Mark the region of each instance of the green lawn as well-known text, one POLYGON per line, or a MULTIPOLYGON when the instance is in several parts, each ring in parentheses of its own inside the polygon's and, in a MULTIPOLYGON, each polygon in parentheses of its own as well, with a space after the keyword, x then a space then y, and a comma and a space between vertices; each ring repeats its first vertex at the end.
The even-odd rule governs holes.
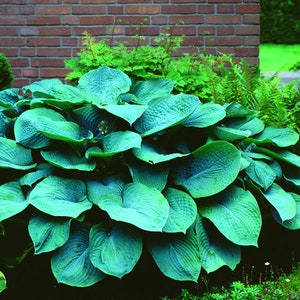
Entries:
POLYGON ((260 59, 260 68, 262 72, 289 72, 291 67, 296 63, 300 61, 300 45, 290 45, 268 44, 261 44, 259 49, 260 51, 259 57, 260 59))

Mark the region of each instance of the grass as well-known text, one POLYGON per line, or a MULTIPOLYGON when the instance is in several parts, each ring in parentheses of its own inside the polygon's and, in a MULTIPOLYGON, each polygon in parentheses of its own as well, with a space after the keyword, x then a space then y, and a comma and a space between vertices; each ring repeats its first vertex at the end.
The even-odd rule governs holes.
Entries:
MULTIPOLYGON (((293 272, 290 274, 284 274, 277 277, 272 268, 272 266, 267 263, 266 264, 265 274, 261 274, 261 282, 254 284, 249 283, 249 277, 244 278, 240 281, 234 281, 227 287, 207 287, 207 292, 199 296, 191 294, 188 290, 182 289, 181 293, 182 294, 172 300, 259 300, 300 300, 300 263, 293 268, 293 272)), ((162 297, 161 300, 171 300, 171 298, 166 297, 162 297)))
POLYGON ((261 44, 259 48, 260 68, 262 72, 290 72, 290 69, 295 63, 300 61, 300 44, 292 45, 270 44, 261 44))

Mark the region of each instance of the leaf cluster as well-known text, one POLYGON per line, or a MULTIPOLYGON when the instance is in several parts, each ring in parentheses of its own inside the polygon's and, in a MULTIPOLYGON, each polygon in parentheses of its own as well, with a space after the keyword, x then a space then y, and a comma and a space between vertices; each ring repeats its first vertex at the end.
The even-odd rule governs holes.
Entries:
POLYGON ((299 111, 300 90, 299 85, 294 81, 287 85, 283 84, 278 76, 267 78, 262 78, 257 67, 252 67, 243 60, 235 62, 231 56, 222 54, 218 56, 206 55, 202 53, 191 54, 187 53, 177 57, 175 52, 179 49, 185 37, 175 37, 167 34, 156 38, 158 46, 145 45, 133 47, 126 47, 126 43, 117 43, 117 45, 110 45, 107 40, 97 41, 86 32, 83 39, 83 49, 78 54, 79 58, 70 59, 65 61, 66 67, 72 70, 65 79, 74 84, 88 71, 102 66, 106 66, 122 70, 134 80, 148 80, 158 78, 166 78, 174 82, 174 93, 181 93, 192 94, 200 98, 202 102, 214 102, 222 105, 233 101, 237 102, 250 109, 256 110, 266 125, 278 127, 288 127, 300 132, 299 111))
MULTIPOLYGON (((225 265, 233 270, 240 261, 242 246, 257 246, 263 217, 271 215, 280 224, 290 230, 300 230, 300 212, 299 177, 300 157, 294 148, 300 138, 296 132, 287 128, 266 127, 254 112, 235 102, 225 104, 203 103, 194 95, 173 92, 174 84, 169 79, 133 80, 122 71, 102 66, 83 75, 76 86, 65 85, 58 79, 43 80, 24 87, 22 95, 14 88, 0 92, 1 113, 0 162, 0 218, 4 235, 9 221, 17 217, 25 219, 35 254, 52 252, 51 265, 52 271, 58 282, 73 286, 84 287, 92 285, 108 276, 122 277, 131 272, 139 260, 143 251, 148 251, 163 274, 175 280, 197 281, 201 270, 212 272, 225 265)), ((1 249, 6 247, 1 239, 1 249)))

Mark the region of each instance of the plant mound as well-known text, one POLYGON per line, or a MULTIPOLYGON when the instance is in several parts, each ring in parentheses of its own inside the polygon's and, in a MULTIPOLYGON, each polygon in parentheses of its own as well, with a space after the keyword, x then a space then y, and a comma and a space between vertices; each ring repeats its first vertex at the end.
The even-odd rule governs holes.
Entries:
POLYGON ((225 265, 233 270, 241 260, 241 246, 257 246, 264 215, 272 214, 276 221, 288 229, 295 230, 300 229, 300 196, 298 192, 300 159, 294 148, 300 136, 289 128, 266 127, 254 112, 235 102, 225 104, 203 103, 194 95, 173 92, 174 82, 163 78, 143 81, 133 81, 122 71, 102 66, 85 74, 79 79, 78 86, 69 86, 56 79, 44 80, 24 87, 22 96, 17 89, 8 89, 0 92, 0 101, 3 108, 0 114, 0 165, 2 169, 0 181, 0 218, 3 233, 9 221, 22 217, 28 228, 35 254, 52 252, 51 269, 58 282, 77 287, 88 287, 110 275, 121 278, 133 270, 143 251, 148 251, 163 274, 175 280, 186 281, 197 281, 202 268, 210 273, 225 265))
POLYGON ((1 72, 0 77, 0 91, 11 87, 14 77, 11 70, 11 66, 6 56, 2 53, 0 53, 0 68, 1 72))

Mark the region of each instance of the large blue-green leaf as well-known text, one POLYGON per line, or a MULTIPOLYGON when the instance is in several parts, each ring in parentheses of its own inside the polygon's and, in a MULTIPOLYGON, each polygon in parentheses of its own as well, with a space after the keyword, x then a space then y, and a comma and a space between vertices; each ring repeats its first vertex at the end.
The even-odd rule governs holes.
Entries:
POLYGON ((102 67, 90 71, 82 76, 79 80, 78 88, 79 87, 93 96, 98 99, 91 102, 97 105, 106 104, 117 104, 119 99, 120 95, 129 91, 131 84, 131 80, 126 74, 121 71, 116 69, 112 69, 108 67, 102 67))
POLYGON ((17 88, 7 88, 9 89, 1 90, 0 93, 0 106, 6 107, 10 107, 16 104, 20 97, 18 94, 19 93, 19 89, 17 88))
POLYGON ((295 217, 296 213, 296 204, 295 200, 290 193, 286 192, 282 187, 275 183, 273 183, 273 184, 267 191, 263 192, 264 197, 268 200, 268 202, 272 205, 279 215, 282 221, 283 222, 287 220, 289 220, 295 217))
POLYGON ((276 178, 276 174, 272 168, 266 163, 264 161, 254 160, 249 158, 250 162, 250 164, 245 170, 246 173, 250 178, 252 180, 260 186, 265 190, 269 188, 273 183, 276 178))
POLYGON ((254 117, 249 118, 251 119, 245 118, 247 119, 238 120, 230 123, 228 127, 229 127, 241 130, 242 131, 249 131, 251 132, 251 136, 259 133, 264 130, 265 126, 263 121, 261 119, 254 117))
POLYGON ((260 209, 254 196, 250 192, 234 186, 230 186, 229 188, 215 196, 210 200, 205 200, 198 206, 200 215, 210 220, 227 239, 238 245, 248 245, 257 246, 258 239, 262 224, 260 209))
POLYGON ((164 162, 177 158, 186 156, 189 154, 178 153, 174 153, 166 154, 164 149, 158 145, 154 145, 147 143, 142 143, 141 147, 137 149, 137 148, 133 149, 133 154, 138 158, 143 161, 147 162, 151 164, 155 164, 164 162))
POLYGON ((171 188, 166 188, 163 193, 168 201, 170 208, 169 216, 167 220, 166 224, 163 229, 163 232, 175 233, 178 232, 186 233, 187 229, 193 224, 196 218, 197 214, 197 207, 195 202, 193 198, 188 194, 184 192, 177 189, 171 188))
POLYGON ((37 92, 41 93, 48 94, 50 95, 52 90, 54 86, 60 86, 64 84, 58 79, 54 78, 55 79, 46 79, 39 81, 34 82, 29 85, 25 86, 22 90, 25 95, 27 92, 31 92, 32 93, 37 92))
POLYGON ((288 147, 294 145, 298 142, 299 138, 299 134, 297 133, 293 130, 289 128, 276 128, 271 126, 265 128, 264 131, 259 134, 252 139, 250 140, 254 142, 257 144, 274 144, 278 146, 279 147, 288 147))
POLYGON ((34 253, 39 254, 52 251, 62 246, 67 241, 69 237, 71 221, 73 219, 67 218, 54 218, 50 216, 44 215, 36 215, 31 218, 29 222, 28 227, 29 234, 33 242, 34 248, 34 253))
POLYGON ((66 150, 62 149, 64 150, 48 151, 42 151, 40 152, 43 158, 49 163, 57 167, 65 169, 71 169, 85 171, 91 171, 95 169, 96 165, 96 163, 89 160, 84 157, 82 157, 76 153, 66 150))
POLYGON ((300 229, 300 196, 299 194, 291 193, 290 194, 294 199, 296 203, 296 213, 294 217, 290 219, 283 221, 282 220, 277 211, 273 210, 273 215, 276 221, 284 227, 290 230, 296 230, 300 229))
POLYGON ((242 130, 228 127, 222 126, 217 126, 215 127, 214 128, 214 133, 218 138, 219 139, 229 141, 234 141, 243 139, 248 137, 251 135, 251 131, 249 130, 242 130))
POLYGON ((213 272, 223 266, 227 266, 233 271, 241 259, 241 250, 239 246, 231 242, 227 239, 211 225, 204 223, 205 219, 198 215, 196 223, 195 228, 197 235, 200 252, 201 262, 202 260, 202 266, 208 273, 213 272))
POLYGON ((18 182, 9 182, 2 185, 0 185, 0 221, 4 220, 8 218, 17 214, 22 211, 29 205, 28 201, 26 201, 22 191, 21 186, 18 182))
POLYGON ((31 150, 26 148, 21 145, 17 144, 16 141, 2 137, 0 137, 0 168, 10 168, 20 170, 27 170, 33 168, 37 164, 33 164, 33 160, 31 152, 31 150))
POLYGON ((193 127, 204 128, 212 125, 215 124, 221 120, 225 118, 226 114, 225 108, 222 106, 218 104, 212 103, 203 103, 205 104, 200 104, 196 109, 182 124, 187 127, 193 127))
POLYGON ((99 108, 108 112, 126 121, 131 125, 142 115, 147 108, 147 106, 145 105, 138 105, 132 104, 125 103, 121 104, 112 104, 100 106, 98 106, 99 108))
POLYGON ((131 226, 121 223, 108 224, 102 223, 92 226, 90 233, 90 240, 89 251, 90 259, 94 266, 107 274, 121 278, 132 270, 138 261, 141 255, 143 246, 141 233, 136 229, 131 226))
POLYGON ((132 224, 146 231, 161 231, 165 225, 169 214, 169 205, 167 199, 157 189, 148 187, 146 185, 139 183, 129 183, 124 188, 122 195, 114 194, 109 194, 100 198, 97 203, 99 207, 107 212, 111 218, 115 220, 132 224))
POLYGON ((184 281, 192 281, 197 282, 201 269, 201 259, 196 236, 192 229, 185 234, 170 234, 166 235, 164 234, 160 237, 152 238, 148 240, 148 250, 152 256, 158 267, 164 275, 175 280, 184 281))
POLYGON ((98 147, 92 147, 87 150, 85 155, 87 159, 94 156, 99 157, 111 156, 117 153, 123 152, 128 150, 132 148, 140 148, 142 140, 141 136, 137 133, 131 131, 125 130, 127 131, 120 131, 112 132, 104 136, 102 140, 102 149, 98 147))
POLYGON ((21 185, 24 186, 31 186, 38 181, 54 173, 54 168, 52 165, 45 163, 41 163, 43 164, 37 165, 37 166, 33 172, 29 172, 23 176, 18 180, 21 185))
POLYGON ((149 107, 147 108, 143 114, 134 124, 135 129, 139 132, 144 136, 152 134, 181 123, 196 109, 200 102, 200 101, 196 96, 183 94, 174 95, 170 95, 162 96, 154 99, 148 103, 149 107))
POLYGON ((64 141, 74 143, 82 143, 88 139, 92 139, 92 133, 90 132, 87 133, 87 136, 83 136, 81 127, 77 124, 73 122, 65 121, 55 121, 47 117, 39 117, 35 125, 36 129, 45 136, 51 139, 64 141))
POLYGON ((231 103, 227 103, 223 106, 226 108, 226 116, 229 118, 248 117, 255 117, 257 114, 257 112, 253 110, 251 110, 245 107, 239 103, 237 102, 229 102, 231 103))
POLYGON ((6 289, 6 279, 4 274, 0 271, 0 292, 1 292, 6 289))
POLYGON ((139 104, 148 104, 152 99, 171 93, 174 87, 174 82, 170 80, 163 78, 156 78, 154 79, 148 80, 140 82, 135 83, 131 88, 130 92, 136 96, 136 100, 135 102, 139 104))
POLYGON ((112 194, 121 196, 123 189, 125 185, 125 182, 119 178, 114 176, 111 176, 106 179, 102 182, 94 180, 90 180, 86 182, 87 187, 88 199, 93 203, 97 204, 100 198, 104 196, 112 194))
POLYGON ((240 169, 241 159, 240 151, 231 144, 224 141, 215 141, 200 147, 192 153, 193 154, 185 159, 182 159, 175 173, 174 182, 178 185, 182 186, 195 198, 206 197, 217 193, 223 190, 236 179, 240 169))
POLYGON ((148 187, 152 187, 157 189, 161 192, 165 187, 166 186, 169 173, 169 168, 164 165, 157 165, 159 164, 153 165, 147 164, 141 161, 130 161, 130 163, 125 163, 128 167, 134 183, 135 182, 136 182, 144 184, 148 186, 148 187))
POLYGON ((62 216, 76 218, 83 212, 91 208, 92 204, 87 198, 87 191, 85 183, 81 180, 64 178, 55 176, 48 176, 36 185, 31 192, 29 196, 29 203, 34 206, 41 211, 47 214, 55 216, 62 216))
POLYGON ((14 132, 16 141, 24 146, 36 149, 51 145, 51 141, 50 138, 41 133, 37 127, 39 123, 45 119, 49 122, 61 121, 65 121, 65 118, 60 114, 53 110, 46 108, 36 108, 34 109, 28 110, 22 113, 17 119, 14 126, 14 132))
POLYGON ((84 223, 80 223, 72 231, 68 240, 63 246, 54 252, 51 261, 51 267, 54 275, 58 282, 71 286, 80 287, 88 287, 100 281, 106 277, 106 275, 94 266, 91 262, 89 256, 89 238, 90 226, 84 223))

